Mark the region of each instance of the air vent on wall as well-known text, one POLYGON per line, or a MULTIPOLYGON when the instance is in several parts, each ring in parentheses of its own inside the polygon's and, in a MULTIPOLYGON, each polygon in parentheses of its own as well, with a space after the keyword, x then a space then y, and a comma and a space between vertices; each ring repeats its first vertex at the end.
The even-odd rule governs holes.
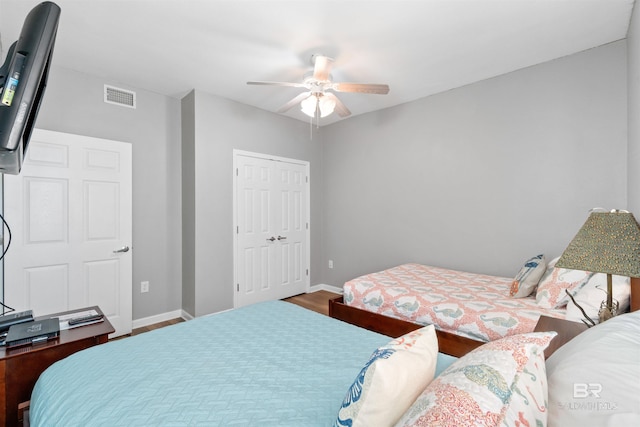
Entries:
POLYGON ((136 108, 136 94, 135 92, 119 88, 107 85, 104 85, 104 102, 131 108, 136 108))

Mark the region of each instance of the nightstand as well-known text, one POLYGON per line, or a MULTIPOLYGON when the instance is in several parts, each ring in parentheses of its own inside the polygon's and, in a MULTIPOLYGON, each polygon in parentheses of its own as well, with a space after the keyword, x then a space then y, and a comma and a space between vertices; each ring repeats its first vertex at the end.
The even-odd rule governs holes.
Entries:
POLYGON ((541 332, 554 331, 558 333, 558 334, 551 342, 545 351, 545 358, 547 358, 560 347, 589 328, 584 323, 571 321, 542 315, 539 320, 533 332, 541 332))
MULTIPOLYGON (((26 346, 9 349, 0 346, 0 426, 14 426, 19 425, 21 417, 19 414, 26 405, 24 403, 30 400, 32 390, 40 374, 53 363, 79 351, 108 341, 108 335, 116 331, 105 317, 103 322, 78 327, 71 329, 60 331, 60 335, 57 339, 33 346, 26 346)), ((36 320, 60 316, 72 313, 94 309, 99 313, 103 314, 99 307, 95 306, 50 315, 37 317, 36 320)))

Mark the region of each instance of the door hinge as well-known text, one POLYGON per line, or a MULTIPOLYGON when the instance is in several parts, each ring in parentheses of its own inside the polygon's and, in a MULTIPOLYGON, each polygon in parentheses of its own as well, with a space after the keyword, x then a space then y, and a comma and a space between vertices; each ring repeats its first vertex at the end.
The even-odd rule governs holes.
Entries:
POLYGON ((239 282, 237 285, 237 292, 239 292, 239 282))
POLYGON ((240 169, 236 168, 236 176, 239 176, 239 170, 240 169))
POLYGON ((306 269, 306 275, 309 276, 309 269, 306 269))
POLYGON ((306 178, 306 183, 310 182, 309 181, 309 177, 308 176, 304 177, 306 178))
POLYGON ((239 234, 239 226, 237 226, 236 229, 236 233, 239 234))
POLYGON ((306 223, 306 228, 308 231, 309 227, 309 223, 306 223))

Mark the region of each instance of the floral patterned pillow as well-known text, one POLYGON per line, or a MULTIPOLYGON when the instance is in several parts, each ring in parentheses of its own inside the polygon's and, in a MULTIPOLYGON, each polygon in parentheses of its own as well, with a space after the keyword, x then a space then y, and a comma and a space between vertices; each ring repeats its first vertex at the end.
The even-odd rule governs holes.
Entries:
POLYGON ((574 270, 555 267, 547 270, 538 285, 536 296, 536 301, 539 307, 552 309, 564 307, 570 299, 565 290, 569 292, 574 296, 580 289, 586 285, 594 273, 578 270, 574 270))
POLYGON ((546 425, 547 415, 547 384, 545 367, 544 350, 556 334, 555 332, 542 332, 511 336, 485 344, 456 361, 427 387, 396 425, 401 427, 410 426, 487 426, 546 425))
POLYGON ((393 425, 410 406, 425 388, 434 378, 438 352, 438 342, 433 324, 405 335, 376 350, 363 368, 350 388, 341 406, 334 426, 360 426, 393 425))

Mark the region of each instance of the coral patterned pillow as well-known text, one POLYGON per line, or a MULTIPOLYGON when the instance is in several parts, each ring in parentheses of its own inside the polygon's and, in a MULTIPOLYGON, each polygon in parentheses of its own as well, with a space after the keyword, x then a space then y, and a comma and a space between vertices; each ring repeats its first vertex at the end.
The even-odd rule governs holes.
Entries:
POLYGON ((547 386, 544 355, 544 350, 556 334, 555 332, 543 332, 517 335, 511 336, 485 344, 469 353, 452 364, 426 388, 396 425, 401 427, 410 426, 487 426, 546 425, 547 415, 547 386))
POLYGON ((438 352, 438 344, 434 326, 430 325, 405 335, 376 350, 365 365, 348 391, 339 411, 334 426, 372 426, 393 425, 411 405, 417 397, 434 378, 438 352))
POLYGON ((565 291, 566 289, 574 296, 580 289, 586 285, 594 273, 578 270, 573 270, 555 267, 546 271, 538 286, 536 297, 536 302, 540 307, 553 309, 565 306, 569 300, 569 297, 565 291))
POLYGON ((516 298, 521 298, 528 297, 535 289, 546 270, 545 256, 541 254, 526 261, 526 262, 514 279, 511 286, 510 292, 510 296, 516 298))

